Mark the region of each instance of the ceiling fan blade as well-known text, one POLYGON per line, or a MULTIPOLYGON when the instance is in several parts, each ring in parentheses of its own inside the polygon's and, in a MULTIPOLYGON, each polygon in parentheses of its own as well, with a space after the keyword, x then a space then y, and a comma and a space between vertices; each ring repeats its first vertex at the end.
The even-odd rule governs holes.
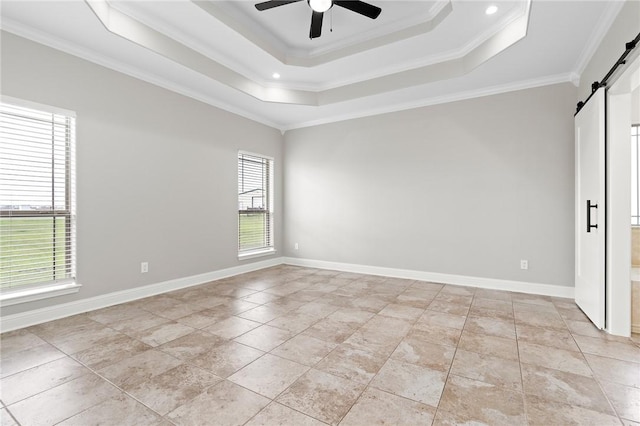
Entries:
POLYGON ((316 38, 321 36, 323 18, 324 12, 319 12, 313 11, 310 30, 310 35, 309 35, 311 39, 316 38))
POLYGON ((271 1, 267 1, 260 3, 255 4, 256 9, 260 11, 261 11, 281 6, 288 4, 298 2, 303 0, 284 0, 280 1, 272 0, 271 1))
POLYGON ((334 4, 360 14, 369 18, 375 19, 379 16, 381 12, 381 8, 361 1, 337 0, 332 3, 334 4))

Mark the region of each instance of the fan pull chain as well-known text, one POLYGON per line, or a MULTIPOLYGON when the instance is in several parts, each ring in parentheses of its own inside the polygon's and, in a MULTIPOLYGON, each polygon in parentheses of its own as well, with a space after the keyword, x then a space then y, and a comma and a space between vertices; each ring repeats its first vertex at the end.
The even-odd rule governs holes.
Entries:
POLYGON ((333 30, 333 8, 331 8, 330 11, 330 32, 334 31, 333 30))

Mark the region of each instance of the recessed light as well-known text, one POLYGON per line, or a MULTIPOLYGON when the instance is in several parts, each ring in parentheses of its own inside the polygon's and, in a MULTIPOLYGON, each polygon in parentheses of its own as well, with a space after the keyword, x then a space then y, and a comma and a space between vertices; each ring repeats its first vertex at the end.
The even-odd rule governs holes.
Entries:
POLYGON ((272 74, 272 76, 274 79, 278 79, 282 76, 278 73, 276 72, 272 74))
POLYGON ((491 15, 495 14, 498 10, 498 7, 494 5, 490 5, 485 11, 485 12, 487 15, 491 15))

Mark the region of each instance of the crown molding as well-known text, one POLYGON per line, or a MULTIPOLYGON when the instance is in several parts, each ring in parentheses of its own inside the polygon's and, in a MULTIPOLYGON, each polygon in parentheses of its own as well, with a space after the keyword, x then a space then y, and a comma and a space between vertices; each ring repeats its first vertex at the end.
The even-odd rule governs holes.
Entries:
POLYGON ((578 75, 578 81, 583 72, 600 45, 602 41, 610 29, 613 23, 625 4, 625 0, 608 1, 606 10, 603 14, 598 24, 592 32, 573 69, 575 74, 578 75))
POLYGON ((355 113, 337 115, 319 120, 308 121, 289 126, 282 127, 283 132, 296 129, 310 127, 361 118, 385 114, 407 110, 436 105, 495 95, 521 90, 529 89, 568 82, 574 84, 575 74, 571 73, 564 73, 540 78, 526 80, 500 85, 492 86, 480 89, 429 98, 425 98, 418 101, 413 101, 386 107, 372 109, 355 113))
POLYGON ((93 50, 85 49, 73 43, 52 36, 48 34, 23 25, 3 16, 2 23, 2 30, 88 61, 95 64, 121 73, 140 80, 193 99, 273 128, 280 129, 280 125, 261 116, 236 107, 217 98, 207 96, 166 79, 97 53, 93 50))

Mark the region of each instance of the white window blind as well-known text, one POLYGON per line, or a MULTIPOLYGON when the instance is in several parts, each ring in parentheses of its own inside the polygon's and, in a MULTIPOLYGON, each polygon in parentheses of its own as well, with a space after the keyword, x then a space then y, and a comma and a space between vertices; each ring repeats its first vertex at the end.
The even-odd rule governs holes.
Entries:
POLYGON ((273 249, 273 193, 272 189, 273 175, 273 159, 255 154, 240 152, 238 156, 238 200, 239 208, 238 225, 238 247, 240 255, 273 249))
POLYGON ((71 282, 75 279, 75 197, 74 156, 75 118, 70 115, 0 102, 0 290, 6 290, 71 282))

